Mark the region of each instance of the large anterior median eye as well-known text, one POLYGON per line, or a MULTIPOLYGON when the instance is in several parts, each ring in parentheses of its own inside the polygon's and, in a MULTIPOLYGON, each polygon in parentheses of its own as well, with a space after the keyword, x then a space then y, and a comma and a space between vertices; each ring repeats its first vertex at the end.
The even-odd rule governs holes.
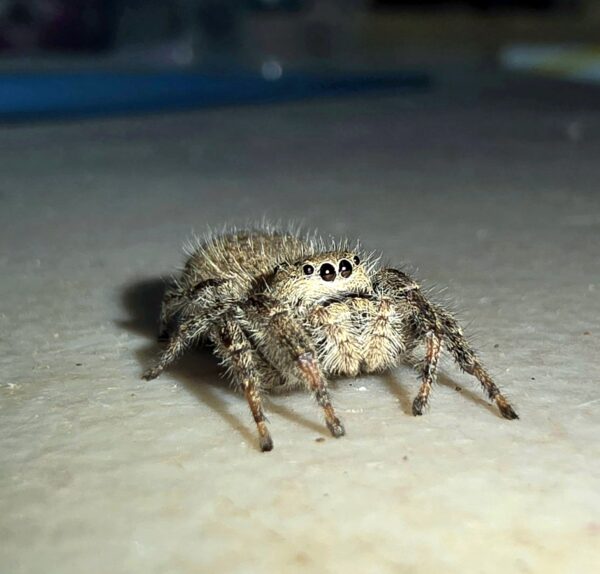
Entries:
POLYGON ((320 275, 323 280, 328 281, 333 281, 336 276, 336 271, 334 267, 330 263, 326 263, 321 266, 320 271, 320 275))
POLYGON ((351 264, 348 260, 344 259, 340 261, 339 266, 339 272, 341 276, 345 278, 349 277, 352 273, 352 266, 351 264))

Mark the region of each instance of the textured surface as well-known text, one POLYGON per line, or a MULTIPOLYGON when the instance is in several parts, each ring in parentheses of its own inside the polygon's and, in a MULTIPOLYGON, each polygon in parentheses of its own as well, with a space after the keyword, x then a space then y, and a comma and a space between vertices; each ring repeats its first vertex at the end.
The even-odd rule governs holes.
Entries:
POLYGON ((195 114, 75 124, 3 128, 0 134, 0 571, 8 573, 321 572, 589 572, 600 560, 599 430, 600 244, 600 113, 579 91, 570 108, 568 93, 543 88, 544 106, 529 92, 494 90, 477 99, 443 95, 320 102, 273 107, 217 110, 195 114), (244 398, 229 392, 209 354, 196 351, 152 384, 138 377, 158 349, 154 337, 163 277, 182 261, 180 246, 193 230, 201 233, 207 224, 240 223, 263 216, 298 220, 325 233, 357 236, 395 263, 406 262, 429 284, 446 285, 486 363, 521 414, 521 421, 503 421, 471 382, 446 364, 447 376, 435 389, 430 412, 417 420, 410 415, 410 401, 419 384, 406 367, 386 376, 336 382, 331 393, 349 434, 338 441, 329 436, 311 399, 302 393, 274 397, 266 403, 276 450, 261 455, 244 398))

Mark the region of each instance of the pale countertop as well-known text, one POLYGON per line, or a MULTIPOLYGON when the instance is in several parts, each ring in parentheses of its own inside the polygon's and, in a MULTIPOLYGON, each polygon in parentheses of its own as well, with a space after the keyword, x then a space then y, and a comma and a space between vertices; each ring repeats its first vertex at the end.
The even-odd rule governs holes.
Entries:
POLYGON ((282 573, 585 573, 600 564, 600 160, 600 106, 579 94, 572 106, 564 88, 558 97, 550 87, 537 93, 495 90, 471 97, 423 95, 320 101, 265 107, 229 108, 170 116, 0 128, 0 573, 282 573), (447 378, 436 388, 430 412, 416 420, 408 412, 419 384, 407 367, 387 376, 336 382, 331 393, 348 432, 342 440, 331 439, 311 398, 303 392, 266 401, 276 450, 262 455, 244 398, 229 391, 210 355, 195 352, 153 383, 139 379, 158 347, 153 337, 162 281, 182 260, 180 246, 194 231, 265 216, 302 222, 327 234, 360 237, 367 247, 382 250, 391 263, 407 263, 427 285, 446 286, 484 360, 521 415, 520 421, 503 421, 472 382, 446 362, 447 378))

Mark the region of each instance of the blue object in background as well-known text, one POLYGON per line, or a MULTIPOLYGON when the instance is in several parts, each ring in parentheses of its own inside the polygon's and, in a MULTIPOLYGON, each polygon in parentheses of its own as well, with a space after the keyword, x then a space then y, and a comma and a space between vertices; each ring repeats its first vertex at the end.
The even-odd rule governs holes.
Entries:
POLYGON ((232 104, 265 103, 324 96, 330 96, 379 90, 393 90, 409 88, 425 88, 429 83, 428 75, 417 72, 374 74, 357 74, 321 75, 298 73, 283 74, 277 79, 265 79, 262 75, 246 74, 226 75, 173 72, 145 73, 123 73, 95 71, 91 72, 65 73, 7 74, 0 75, 0 121, 28 121, 42 119, 52 119, 188 109, 232 104))

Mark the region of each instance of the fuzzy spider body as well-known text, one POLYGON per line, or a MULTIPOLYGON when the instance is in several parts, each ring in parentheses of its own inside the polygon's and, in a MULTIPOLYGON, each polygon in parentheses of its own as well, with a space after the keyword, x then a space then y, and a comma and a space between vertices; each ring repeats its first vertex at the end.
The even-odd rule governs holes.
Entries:
POLYGON ((343 243, 326 247, 322 240, 265 229, 216 236, 193 249, 183 271, 166 291, 161 310, 160 334, 169 341, 156 366, 145 373, 146 380, 155 378, 190 346, 203 340, 210 341, 234 383, 244 391, 257 426, 261 450, 271 450, 273 444, 267 427, 260 396, 263 390, 282 390, 302 386, 311 391, 324 412, 326 423, 334 437, 343 436, 344 429, 335 412, 328 394, 327 378, 333 375, 353 376, 385 370, 398 365, 420 345, 424 344, 425 356, 420 365, 421 387, 413 403, 413 414, 421 415, 428 401, 442 347, 446 347, 463 370, 477 378, 505 418, 519 418, 495 385, 466 340, 456 320, 444 309, 429 302, 416 282, 403 272, 379 267, 376 261, 343 243))

